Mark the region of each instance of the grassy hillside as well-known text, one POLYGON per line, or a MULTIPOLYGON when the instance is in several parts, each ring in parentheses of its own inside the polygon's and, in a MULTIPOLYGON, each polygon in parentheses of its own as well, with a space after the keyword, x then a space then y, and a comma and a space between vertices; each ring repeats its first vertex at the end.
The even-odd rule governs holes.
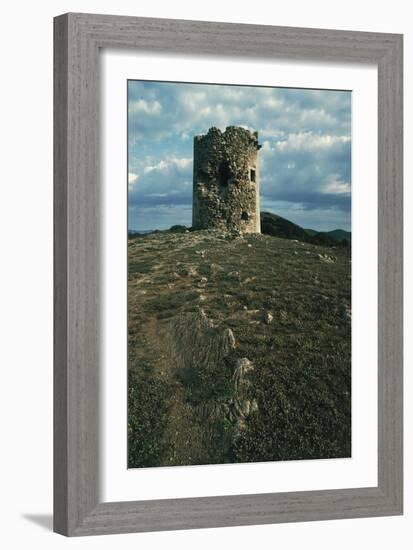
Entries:
POLYGON ((327 235, 340 242, 341 241, 346 240, 350 242, 351 240, 351 233, 347 231, 345 231, 341 229, 337 229, 325 233, 327 234, 327 235))
POLYGON ((261 229, 262 233, 282 238, 295 239, 301 241, 324 246, 347 245, 351 243, 351 233, 340 229, 333 230, 328 232, 321 232, 310 229, 305 229, 284 218, 273 213, 265 212, 261 212, 261 229))
POLYGON ((311 242, 311 237, 305 229, 282 217, 272 213, 266 212, 261 212, 261 229, 262 233, 282 238, 297 239, 306 242, 311 242))
POLYGON ((129 390, 128 461, 130 467, 344 457, 350 456, 351 371, 350 306, 350 262, 347 248, 331 249, 310 244, 266 235, 236 236, 217 231, 176 232, 164 231, 128 240, 128 350, 129 390))
POLYGON ((319 232, 312 229, 304 229, 311 237, 318 235, 323 235, 339 243, 346 241, 351 244, 351 232, 346 231, 341 229, 337 229, 326 232, 319 232))

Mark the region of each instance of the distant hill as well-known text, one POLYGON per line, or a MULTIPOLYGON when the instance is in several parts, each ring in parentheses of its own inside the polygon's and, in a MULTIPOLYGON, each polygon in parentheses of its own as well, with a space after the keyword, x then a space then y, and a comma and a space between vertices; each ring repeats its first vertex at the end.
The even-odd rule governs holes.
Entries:
POLYGON ((325 233, 327 234, 327 235, 340 242, 341 241, 346 240, 350 242, 351 242, 351 232, 346 231, 341 229, 336 229, 325 233))
POLYGON ((342 241, 346 240, 351 243, 351 232, 346 231, 341 229, 336 229, 331 231, 325 232, 319 232, 315 230, 306 228, 305 231, 311 236, 317 235, 318 234, 322 234, 327 236, 330 237, 338 242, 342 242, 342 241))
POLYGON ((151 233, 155 230, 150 229, 148 230, 138 230, 130 229, 129 228, 128 233, 130 236, 137 235, 146 235, 151 233))
POLYGON ((321 232, 311 229, 305 229, 296 224, 275 214, 267 212, 261 212, 261 229, 262 233, 282 238, 293 239, 318 245, 327 246, 334 246, 338 244, 344 245, 351 242, 351 233, 340 229, 338 229, 328 232, 321 232))
POLYGON ((311 237, 306 230, 290 221, 275 214, 267 212, 261 212, 261 229, 262 233, 282 238, 295 239, 307 242, 311 242, 311 237))
POLYGON ((327 232, 318 232, 314 230, 310 229, 306 229, 306 231, 311 237, 311 242, 315 244, 325 245, 329 246, 334 244, 345 245, 351 244, 351 233, 344 230, 338 229, 327 232))
POLYGON ((128 239, 139 239, 144 237, 150 234, 159 232, 159 230, 137 230, 129 229, 128 232, 128 239))

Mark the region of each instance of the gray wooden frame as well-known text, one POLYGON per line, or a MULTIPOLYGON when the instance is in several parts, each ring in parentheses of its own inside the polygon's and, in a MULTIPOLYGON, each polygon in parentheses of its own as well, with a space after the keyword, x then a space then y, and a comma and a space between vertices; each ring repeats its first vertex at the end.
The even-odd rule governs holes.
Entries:
POLYGON ((344 31, 81 14, 65 14, 54 19, 54 95, 55 123, 54 159, 55 327, 54 354, 54 530, 69 536, 271 523, 402 514, 402 485, 403 463, 402 428, 402 35, 344 31), (102 47, 139 49, 148 51, 239 56, 358 62, 378 65, 378 180, 379 214, 378 265, 379 284, 378 359, 378 487, 365 488, 126 502, 99 502, 99 483, 99 268, 100 216, 99 201, 99 51, 102 47))

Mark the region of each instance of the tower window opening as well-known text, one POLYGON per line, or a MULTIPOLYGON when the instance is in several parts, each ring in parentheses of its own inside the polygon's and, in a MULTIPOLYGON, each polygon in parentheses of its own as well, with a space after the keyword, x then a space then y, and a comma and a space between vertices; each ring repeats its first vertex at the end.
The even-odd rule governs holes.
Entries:
POLYGON ((229 182, 230 176, 230 172, 229 167, 227 162, 224 162, 220 164, 218 173, 218 177, 220 186, 225 187, 227 187, 229 182))
POLYGON ((241 217, 242 220, 247 221, 249 219, 249 215, 247 211, 243 211, 241 217))
POLYGON ((256 170, 254 169, 250 169, 250 181, 255 183, 256 181, 256 170))

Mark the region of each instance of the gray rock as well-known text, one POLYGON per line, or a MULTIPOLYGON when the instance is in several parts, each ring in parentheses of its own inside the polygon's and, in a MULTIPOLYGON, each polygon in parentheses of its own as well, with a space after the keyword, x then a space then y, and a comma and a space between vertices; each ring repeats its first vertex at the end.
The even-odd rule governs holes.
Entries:
POLYGON ((274 318, 271 312, 268 311, 264 313, 264 321, 267 325, 271 324, 274 318))
POLYGON ((223 333, 223 341, 224 347, 227 351, 228 350, 235 348, 236 341, 232 330, 230 328, 226 328, 223 333))

